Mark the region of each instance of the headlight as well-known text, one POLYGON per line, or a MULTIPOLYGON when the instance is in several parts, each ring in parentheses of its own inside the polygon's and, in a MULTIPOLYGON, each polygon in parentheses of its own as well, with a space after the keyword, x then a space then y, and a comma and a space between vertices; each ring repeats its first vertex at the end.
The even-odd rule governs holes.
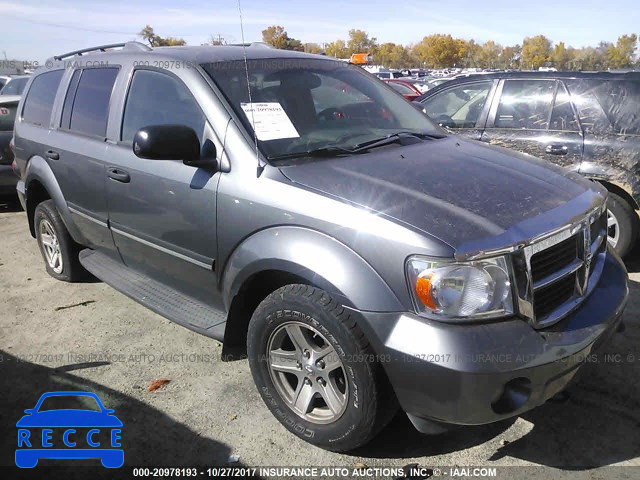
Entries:
POLYGON ((494 318, 513 314, 513 305, 508 264, 505 257, 458 263, 449 263, 439 262, 421 257, 410 257, 407 262, 406 267, 409 286, 417 312, 427 317, 452 321, 476 320, 489 317, 494 318))

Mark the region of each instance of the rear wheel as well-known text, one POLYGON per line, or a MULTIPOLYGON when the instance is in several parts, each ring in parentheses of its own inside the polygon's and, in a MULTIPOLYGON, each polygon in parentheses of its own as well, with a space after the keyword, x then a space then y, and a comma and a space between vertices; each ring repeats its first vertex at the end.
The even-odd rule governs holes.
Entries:
POLYGON ((397 403, 381 367, 364 336, 357 326, 352 313, 322 290, 306 285, 288 285, 272 293, 258 306, 250 321, 247 342, 249 362, 255 383, 268 408, 288 430, 306 441, 333 451, 348 451, 366 443, 384 427, 397 411, 397 403))
POLYGON ((607 205, 608 210, 607 215, 607 228, 608 240, 611 245, 618 253, 622 257, 629 253, 633 247, 638 234, 638 218, 633 208, 623 199, 614 193, 609 192, 608 196, 607 205))
POLYGON ((87 273, 80 263, 78 257, 80 246, 74 242, 66 228, 52 200, 47 200, 37 205, 34 215, 34 223, 37 241, 48 273, 56 279, 69 282, 79 281, 86 277, 87 273))

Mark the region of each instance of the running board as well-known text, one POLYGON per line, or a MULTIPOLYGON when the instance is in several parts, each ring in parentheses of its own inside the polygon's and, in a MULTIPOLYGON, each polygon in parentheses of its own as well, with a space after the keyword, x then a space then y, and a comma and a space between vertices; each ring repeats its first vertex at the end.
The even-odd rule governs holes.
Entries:
POLYGON ((79 254, 79 260, 83 267, 95 276, 115 289, 160 315, 184 327, 222 342, 226 324, 226 314, 148 277, 140 274, 102 253, 89 249, 84 249, 79 254))

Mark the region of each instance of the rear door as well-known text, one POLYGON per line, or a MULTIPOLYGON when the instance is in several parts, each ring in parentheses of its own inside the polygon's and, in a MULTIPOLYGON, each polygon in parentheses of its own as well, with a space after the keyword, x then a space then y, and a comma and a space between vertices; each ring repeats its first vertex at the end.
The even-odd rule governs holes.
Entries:
POLYGON ((441 125, 475 140, 480 140, 488 113, 488 107, 498 81, 489 79, 487 80, 476 80, 463 83, 458 83, 435 93, 422 101, 428 116, 441 125))
POLYGON ((486 127, 482 135, 482 141, 509 148, 547 160, 564 167, 579 169, 583 151, 583 136, 575 111, 564 83, 551 79, 507 79, 501 81, 491 106, 486 127))
POLYGON ((47 161, 52 169, 60 186, 74 221, 92 248, 99 249, 117 258, 111 234, 108 229, 107 222, 108 217, 105 188, 105 171, 108 160, 107 153, 106 133, 112 92, 119 73, 118 66, 110 66, 106 68, 87 68, 74 70, 69 81, 60 115, 56 115, 57 128, 52 131, 49 137, 49 148, 46 153, 47 161))

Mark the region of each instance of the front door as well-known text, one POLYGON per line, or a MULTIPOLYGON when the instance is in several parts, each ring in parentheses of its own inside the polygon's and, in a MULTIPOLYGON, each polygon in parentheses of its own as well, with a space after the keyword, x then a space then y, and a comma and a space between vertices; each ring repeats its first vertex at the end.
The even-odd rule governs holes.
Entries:
POLYGON ((133 74, 124 109, 120 142, 109 146, 110 161, 106 174, 109 221, 115 243, 126 265, 186 294, 217 307, 221 304, 216 292, 215 265, 217 247, 216 234, 216 192, 220 174, 184 164, 175 160, 147 160, 139 158, 132 152, 132 140, 137 130, 145 126, 165 124, 182 124, 194 129, 201 141, 204 151, 213 144, 220 153, 221 146, 192 95, 182 81, 172 73, 146 69, 136 69, 133 74))
POLYGON ((549 161, 557 165, 578 170, 582 159, 583 149, 583 137, 575 111, 564 84, 555 80, 539 79, 507 79, 499 87, 491 107, 486 127, 482 135, 483 141, 532 155, 549 161))

